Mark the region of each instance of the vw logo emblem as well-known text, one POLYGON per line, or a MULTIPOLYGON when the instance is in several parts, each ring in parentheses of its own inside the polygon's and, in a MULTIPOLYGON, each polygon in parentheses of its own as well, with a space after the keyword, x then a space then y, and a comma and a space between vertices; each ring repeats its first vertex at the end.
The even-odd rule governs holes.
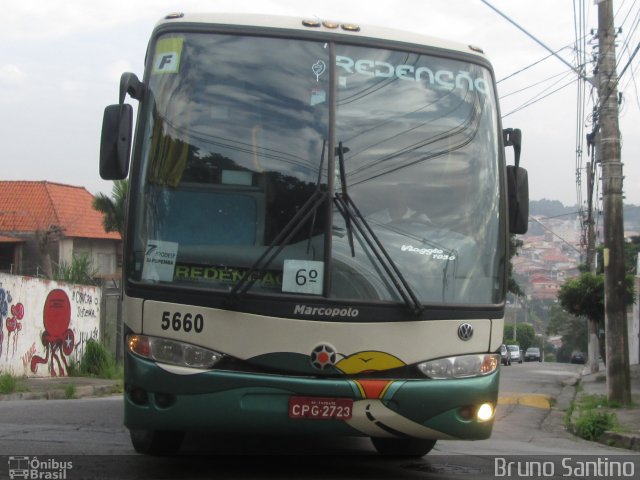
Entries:
POLYGON ((466 341, 470 339, 473 335, 473 326, 468 323, 464 323, 458 326, 458 336, 461 340, 466 341))
POLYGON ((337 357, 335 348, 330 345, 326 344, 320 344, 313 349, 310 356, 310 361, 313 367, 319 370, 324 370, 335 365, 337 357))

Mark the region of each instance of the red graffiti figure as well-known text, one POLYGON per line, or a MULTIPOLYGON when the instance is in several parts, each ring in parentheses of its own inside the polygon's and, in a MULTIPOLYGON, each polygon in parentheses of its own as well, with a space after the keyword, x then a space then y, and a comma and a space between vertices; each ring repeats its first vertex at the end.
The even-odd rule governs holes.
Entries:
POLYGON ((31 372, 36 373, 38 364, 45 364, 49 363, 49 369, 52 377, 59 376, 56 372, 55 365, 57 364, 59 375, 64 377, 65 371, 60 360, 61 357, 63 365, 68 369, 66 357, 71 354, 74 348, 74 335, 72 330, 68 328, 71 317, 71 306, 67 293, 59 289, 55 289, 50 292, 46 298, 43 313, 43 320, 45 330, 42 335, 42 342, 46 349, 46 354, 45 358, 38 356, 33 356, 31 363, 31 372))
POLYGON ((22 323, 20 322, 24 316, 24 307, 22 303, 17 303, 16 305, 12 305, 10 309, 11 311, 11 317, 6 318, 7 340, 7 357, 8 355, 10 339, 12 334, 14 335, 13 344, 13 353, 14 355, 17 347, 18 333, 22 328, 22 323))

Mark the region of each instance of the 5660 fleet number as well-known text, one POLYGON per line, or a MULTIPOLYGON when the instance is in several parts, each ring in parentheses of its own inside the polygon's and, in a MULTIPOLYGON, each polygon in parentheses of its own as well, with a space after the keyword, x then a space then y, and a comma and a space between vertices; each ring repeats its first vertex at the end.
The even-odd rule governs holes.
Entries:
POLYGON ((192 331, 196 333, 202 333, 204 326, 204 320, 203 315, 199 314, 194 315, 190 313, 183 314, 180 312, 176 312, 172 313, 165 310, 162 315, 161 326, 162 330, 184 331, 188 333, 192 331))

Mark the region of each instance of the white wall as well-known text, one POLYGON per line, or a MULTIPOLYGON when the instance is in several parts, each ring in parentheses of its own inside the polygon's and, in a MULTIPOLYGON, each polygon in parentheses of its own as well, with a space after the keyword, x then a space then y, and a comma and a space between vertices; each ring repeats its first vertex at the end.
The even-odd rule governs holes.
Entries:
POLYGON ((640 298, 640 254, 637 260, 637 272, 635 279, 635 289, 636 301, 633 306, 632 311, 632 315, 628 316, 628 329, 629 351, 629 359, 631 366, 640 363, 640 310, 639 306, 640 298))
POLYGON ((97 270, 100 275, 112 275, 116 273, 117 269, 117 264, 118 242, 111 240, 68 238, 60 240, 59 249, 60 261, 65 261, 69 266, 72 262, 74 254, 79 256, 86 255, 91 260, 93 269, 97 270))
POLYGON ((64 376, 71 361, 79 361, 83 354, 86 343, 89 339, 99 340, 101 291, 99 287, 76 285, 27 277, 0 274, 0 373, 7 372, 17 376, 64 376))

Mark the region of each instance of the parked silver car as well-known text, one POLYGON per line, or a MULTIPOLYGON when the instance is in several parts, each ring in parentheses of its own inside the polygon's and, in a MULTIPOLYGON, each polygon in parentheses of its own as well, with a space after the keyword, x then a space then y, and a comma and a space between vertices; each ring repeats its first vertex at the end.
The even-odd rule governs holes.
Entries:
POLYGON ((502 364, 507 366, 511 365, 511 354, 509 350, 506 346, 506 345, 502 344, 500 347, 501 362, 502 364))
POLYGON ((511 360, 512 362, 523 363, 523 356, 520 349, 519 345, 506 345, 509 350, 511 354, 511 360))

